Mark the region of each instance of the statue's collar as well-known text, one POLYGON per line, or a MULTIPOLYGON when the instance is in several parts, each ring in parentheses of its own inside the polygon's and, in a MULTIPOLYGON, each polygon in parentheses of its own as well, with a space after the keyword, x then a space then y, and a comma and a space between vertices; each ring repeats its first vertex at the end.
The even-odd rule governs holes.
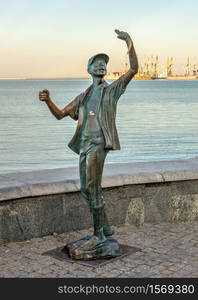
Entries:
MULTIPOLYGON (((82 103, 92 88, 93 86, 93 82, 85 91, 83 94, 83 96, 80 101, 82 102, 80 103, 82 103)), ((102 90, 108 86, 109 84, 104 80, 101 84, 102 90)))
MULTIPOLYGON (((104 88, 108 86, 109 84, 104 80, 100 85, 101 88, 104 88)), ((93 87, 93 83, 89 86, 88 90, 89 90, 93 87)))

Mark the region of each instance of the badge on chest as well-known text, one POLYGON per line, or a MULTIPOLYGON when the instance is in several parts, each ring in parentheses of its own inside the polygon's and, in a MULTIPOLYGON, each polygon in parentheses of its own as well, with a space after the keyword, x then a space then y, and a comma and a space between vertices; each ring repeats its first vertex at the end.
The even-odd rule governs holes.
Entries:
POLYGON ((91 110, 90 112, 89 110, 89 115, 92 116, 96 115, 95 114, 95 112, 91 110))

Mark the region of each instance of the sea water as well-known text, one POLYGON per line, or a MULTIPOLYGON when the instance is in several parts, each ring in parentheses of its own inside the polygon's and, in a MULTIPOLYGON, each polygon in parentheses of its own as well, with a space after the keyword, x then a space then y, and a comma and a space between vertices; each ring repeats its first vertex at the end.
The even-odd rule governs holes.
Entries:
MULTIPOLYGON (((79 158, 67 145, 74 133, 77 122, 68 117, 58 121, 50 112, 46 104, 38 100, 38 92, 43 89, 48 89, 55 104, 60 108, 64 107, 91 84, 91 79, 66 79, 64 80, 0 80, 0 173, 19 172, 42 169, 62 168, 70 166, 77 166, 79 158)), ((132 80, 129 84, 126 91, 121 97, 118 103, 117 114, 117 127, 120 139, 121 151, 110 151, 105 163, 134 162, 141 162, 186 159, 198 155, 198 81, 176 81, 158 80, 144 81, 132 80)))

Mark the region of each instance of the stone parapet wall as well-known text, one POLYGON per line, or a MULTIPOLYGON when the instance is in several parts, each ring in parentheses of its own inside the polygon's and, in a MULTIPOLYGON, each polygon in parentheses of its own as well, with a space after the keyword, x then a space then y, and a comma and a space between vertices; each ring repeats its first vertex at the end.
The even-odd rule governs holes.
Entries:
MULTIPOLYGON (((188 160, 156 162, 106 165, 102 182, 103 192, 110 221, 112 225, 131 224, 140 226, 145 222, 189 222, 198 220, 198 158, 193 158, 188 160)), ((19 241, 51 234, 74 231, 90 227, 92 223, 91 217, 88 208, 79 191, 79 181, 78 168, 60 168, 62 169, 45 170, 29 172, 22 172, 0 175, 0 244, 12 241, 19 241)))

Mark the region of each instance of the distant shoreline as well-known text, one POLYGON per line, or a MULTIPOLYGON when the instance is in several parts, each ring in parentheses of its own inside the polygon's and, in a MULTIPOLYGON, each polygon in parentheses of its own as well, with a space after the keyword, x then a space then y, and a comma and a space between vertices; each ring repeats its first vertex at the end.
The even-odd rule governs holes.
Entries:
POLYGON ((66 78, 62 77, 56 77, 54 78, 0 78, 0 80, 4 81, 17 80, 73 80, 82 79, 80 80, 84 79, 82 80, 91 79, 88 77, 64 77, 66 78))
MULTIPOLYGON (((89 80, 92 78, 88 77, 60 77, 56 78, 57 77, 53 78, 0 78, 0 81, 28 81, 41 80, 46 81, 70 80, 89 80)), ((195 81, 197 80, 198 82, 198 78, 191 78, 185 77, 187 78, 180 76, 176 76, 172 78, 167 78, 159 79, 161 78, 153 79, 146 79, 133 78, 133 80, 138 81, 195 81)), ((117 79, 105 79, 111 81, 117 79)))

